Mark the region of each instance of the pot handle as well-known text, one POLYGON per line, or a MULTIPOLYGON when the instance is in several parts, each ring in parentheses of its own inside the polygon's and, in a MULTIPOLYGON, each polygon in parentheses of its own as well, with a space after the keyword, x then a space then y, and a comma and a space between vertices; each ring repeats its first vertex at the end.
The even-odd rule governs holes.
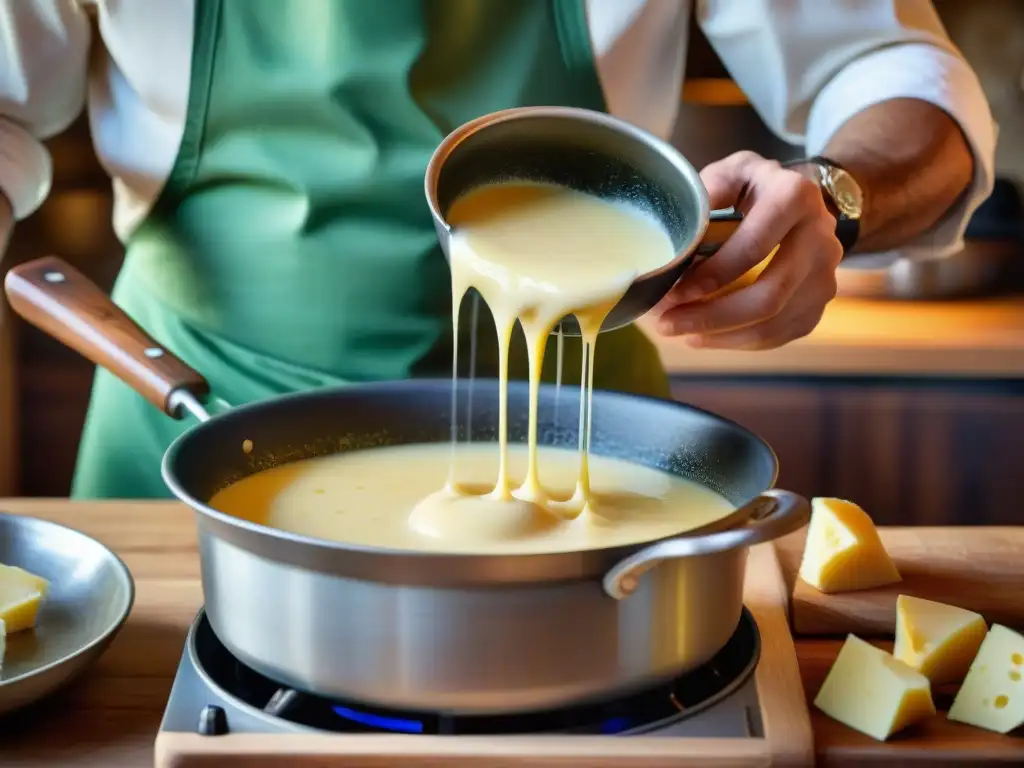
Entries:
POLYGON ((203 377, 151 337, 119 308, 102 290, 78 270, 57 257, 49 256, 14 267, 6 274, 5 289, 11 308, 23 319, 117 376, 165 413, 175 418, 182 417, 181 405, 189 405, 187 399, 197 403, 209 393, 209 385, 203 377))
POLYGON ((709 223, 704 235, 695 252, 696 261, 703 261, 716 253, 732 235, 743 221, 743 214, 732 209, 711 211, 709 218, 709 223))
POLYGON ((614 565, 603 578, 603 589, 612 599, 621 600, 636 590, 643 575, 664 560, 716 554, 773 540, 790 533, 804 526, 810 518, 810 504, 801 496, 785 490, 771 489, 760 495, 745 507, 749 512, 747 523, 738 527, 706 535, 684 536, 655 543, 638 551, 614 565))

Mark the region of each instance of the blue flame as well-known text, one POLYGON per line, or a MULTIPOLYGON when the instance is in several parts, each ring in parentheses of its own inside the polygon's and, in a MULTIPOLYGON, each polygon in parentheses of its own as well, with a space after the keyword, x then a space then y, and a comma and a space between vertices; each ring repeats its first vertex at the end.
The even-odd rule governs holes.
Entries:
POLYGON ((604 735, 612 735, 620 733, 632 727, 632 723, 630 719, 625 717, 617 717, 606 720, 602 725, 600 731, 604 735))
POLYGON ((356 723, 394 732, 407 733, 424 733, 424 724, 419 721, 375 715, 341 706, 333 706, 334 712, 341 717, 356 723))

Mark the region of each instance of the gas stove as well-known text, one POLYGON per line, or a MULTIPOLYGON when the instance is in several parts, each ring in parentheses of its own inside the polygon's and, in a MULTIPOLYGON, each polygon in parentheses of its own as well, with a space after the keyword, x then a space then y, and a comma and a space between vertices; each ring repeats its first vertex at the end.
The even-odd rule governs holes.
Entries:
POLYGON ((558 735, 692 737, 746 738, 763 736, 753 675, 760 655, 760 639, 754 618, 745 610, 734 634, 724 648, 706 665, 672 680, 620 697, 542 712, 486 716, 452 715, 441 712, 399 712, 370 707, 354 702, 333 701, 283 687, 237 660, 220 642, 202 611, 188 633, 185 652, 176 676, 160 732, 193 733, 213 738, 230 733, 289 733, 310 731, 355 734, 384 733, 457 736, 558 735))
POLYGON ((755 546, 748 564, 745 609, 731 639, 711 661, 692 672, 624 695, 544 712, 479 716, 435 712, 398 712, 351 701, 330 700, 283 686, 238 661, 220 642, 202 611, 191 627, 156 742, 156 766, 170 768, 257 766, 456 766, 528 765, 532 768, 576 765, 598 768, 606 766, 728 766, 765 765, 777 759, 794 766, 813 759, 810 724, 786 615, 786 592, 773 550, 755 546))

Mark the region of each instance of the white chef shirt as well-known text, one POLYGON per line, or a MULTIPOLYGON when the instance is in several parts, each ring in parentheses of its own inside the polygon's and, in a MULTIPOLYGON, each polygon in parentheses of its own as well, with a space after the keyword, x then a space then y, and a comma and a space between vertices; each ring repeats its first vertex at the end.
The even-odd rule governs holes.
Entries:
MULTIPOLYGON (((0 188, 11 202, 17 219, 25 218, 41 205, 51 185, 51 162, 40 140, 64 130, 87 104, 98 159, 112 177, 115 200, 114 226, 124 241, 150 210, 171 169, 182 137, 188 103, 195 0, 0 0, 0 188)), ((910 97, 933 103, 957 120, 975 156, 975 174, 970 192, 941 221, 902 250, 904 255, 943 255, 959 251, 968 217, 989 194, 993 185, 996 127, 978 79, 948 38, 930 0, 696 0, 696 20, 724 64, 769 128, 787 142, 805 145, 807 154, 819 154, 842 124, 859 111, 888 99, 910 97)), ((586 0, 587 19, 598 72, 610 112, 666 139, 671 133, 680 103, 692 0, 586 0)))

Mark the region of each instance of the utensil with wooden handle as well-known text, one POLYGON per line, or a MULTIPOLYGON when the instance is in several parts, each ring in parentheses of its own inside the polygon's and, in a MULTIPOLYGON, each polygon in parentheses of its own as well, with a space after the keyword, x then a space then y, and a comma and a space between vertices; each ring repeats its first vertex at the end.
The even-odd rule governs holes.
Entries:
POLYGON ((209 385, 203 378, 147 333, 122 311, 85 275, 58 257, 49 256, 13 267, 5 277, 5 291, 12 309, 29 322, 119 377, 167 415, 180 419, 188 411, 205 421, 206 413, 230 409, 230 405, 210 393, 209 385), (203 406, 198 409, 191 407, 197 403, 203 406))

